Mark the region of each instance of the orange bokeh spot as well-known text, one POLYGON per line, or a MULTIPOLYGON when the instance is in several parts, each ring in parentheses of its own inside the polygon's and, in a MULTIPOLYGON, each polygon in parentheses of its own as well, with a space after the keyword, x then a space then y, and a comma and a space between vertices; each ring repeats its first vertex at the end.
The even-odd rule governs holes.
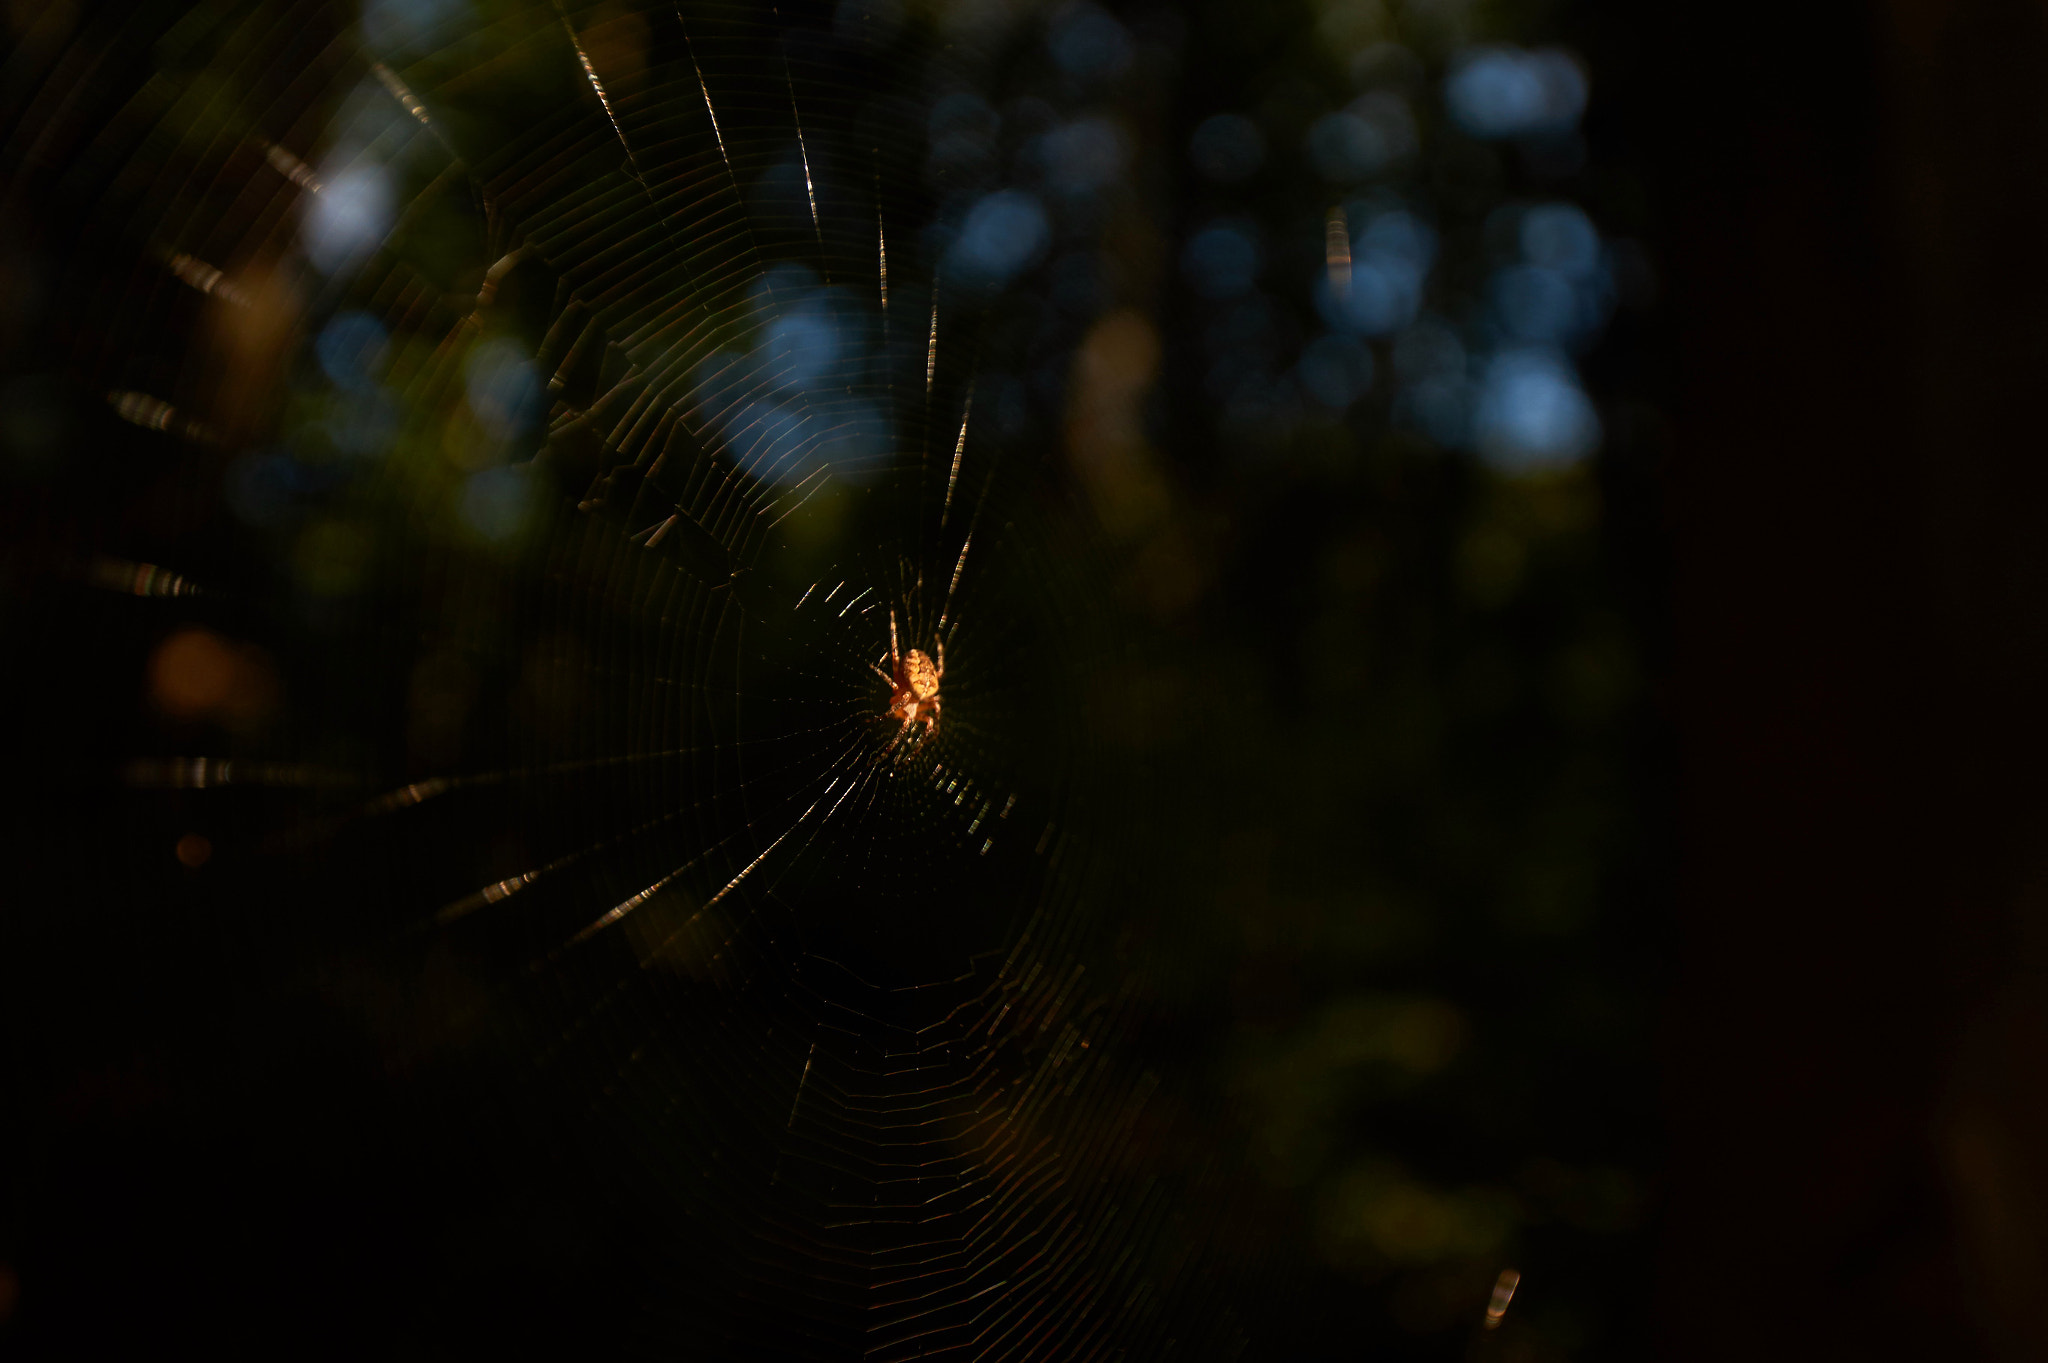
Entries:
POLYGON ((152 697, 165 712, 183 718, 203 718, 227 702, 235 686, 238 664, 234 650, 221 637, 203 629, 186 629, 173 635, 158 649, 151 662, 150 675, 152 697))
POLYGON ((277 676, 266 652, 253 646, 238 644, 204 628, 192 627, 174 633, 157 648, 148 665, 149 694, 158 708, 177 719, 214 720, 236 726, 257 723, 269 714, 276 702, 277 676))

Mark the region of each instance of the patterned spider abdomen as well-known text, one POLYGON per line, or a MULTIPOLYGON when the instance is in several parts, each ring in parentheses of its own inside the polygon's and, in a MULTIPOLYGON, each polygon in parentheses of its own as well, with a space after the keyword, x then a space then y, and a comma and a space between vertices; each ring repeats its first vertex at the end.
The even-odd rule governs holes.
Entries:
POLYGON ((921 701, 930 699, 938 693, 940 682, 939 674, 930 658, 920 650, 912 649, 904 660, 905 679, 913 695, 921 701))

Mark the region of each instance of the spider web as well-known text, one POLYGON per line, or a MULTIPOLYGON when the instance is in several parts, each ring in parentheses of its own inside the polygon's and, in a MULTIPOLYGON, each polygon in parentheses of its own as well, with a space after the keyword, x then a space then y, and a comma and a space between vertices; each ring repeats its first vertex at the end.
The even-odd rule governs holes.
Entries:
POLYGON ((1134 1037, 1146 1004, 1110 950, 1130 896, 1133 805, 1103 742, 1116 646, 1089 542, 1046 461, 1048 423, 1008 414, 987 371, 1004 344, 998 283, 947 276, 960 208, 926 176, 928 110, 956 66, 930 28, 798 5, 372 5, 359 24, 323 5, 273 3, 88 14, 73 39, 23 47, 10 111, 17 195, 54 180, 93 242, 66 361, 107 393, 107 419, 201 482, 257 487, 293 398, 237 410, 210 329, 260 330, 266 278, 303 320, 243 357, 281 389, 315 393, 344 446, 379 412, 374 448, 318 486, 294 485, 293 520, 237 560, 171 565, 262 622, 300 700, 285 731, 233 753, 166 753, 126 768, 139 784, 301 791, 262 875, 283 903, 328 896, 326 936, 416 989, 447 963, 481 992, 482 1031, 524 1058, 494 1111, 568 1113, 592 1185, 652 1207, 661 1246, 633 1294, 644 1342, 711 1341, 721 1355, 878 1359, 1234 1356, 1244 1345, 1227 1300, 1229 1207, 1211 1173, 1161 1158, 1172 1106, 1134 1037), (907 648, 945 646, 944 719, 929 735, 886 718, 890 617, 907 648), (471 681, 455 739, 419 739, 420 680, 447 659, 471 681), (304 846, 337 847, 358 865, 342 891, 301 882, 304 846), (349 589, 305 592, 331 570, 349 589))

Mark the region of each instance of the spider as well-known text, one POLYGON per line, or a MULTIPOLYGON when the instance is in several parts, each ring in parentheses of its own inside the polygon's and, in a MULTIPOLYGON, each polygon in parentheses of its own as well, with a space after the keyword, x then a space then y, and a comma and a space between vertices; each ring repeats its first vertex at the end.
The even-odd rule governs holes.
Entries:
POLYGON ((896 738, 901 739, 919 719, 924 722, 926 735, 936 728, 940 713, 939 687, 945 671, 943 639, 936 640, 937 662, 915 647, 904 655, 899 650, 895 612, 892 608, 890 615, 891 643, 889 658, 892 671, 885 673, 877 664, 870 667, 892 687, 892 697, 886 714, 903 722, 896 738))

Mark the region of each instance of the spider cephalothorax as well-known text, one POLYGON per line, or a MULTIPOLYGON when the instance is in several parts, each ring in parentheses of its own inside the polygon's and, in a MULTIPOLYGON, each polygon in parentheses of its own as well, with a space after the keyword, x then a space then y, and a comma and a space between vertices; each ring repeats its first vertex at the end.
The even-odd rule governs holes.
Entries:
POLYGON ((944 639, 935 639, 936 661, 915 647, 904 654, 899 648, 895 615, 892 609, 890 618, 891 638, 889 661, 892 669, 885 674, 878 665, 873 669, 890 684, 892 691, 888 715, 902 721, 899 738, 922 719, 928 733, 935 729, 940 715, 940 686, 945 668, 944 639))

